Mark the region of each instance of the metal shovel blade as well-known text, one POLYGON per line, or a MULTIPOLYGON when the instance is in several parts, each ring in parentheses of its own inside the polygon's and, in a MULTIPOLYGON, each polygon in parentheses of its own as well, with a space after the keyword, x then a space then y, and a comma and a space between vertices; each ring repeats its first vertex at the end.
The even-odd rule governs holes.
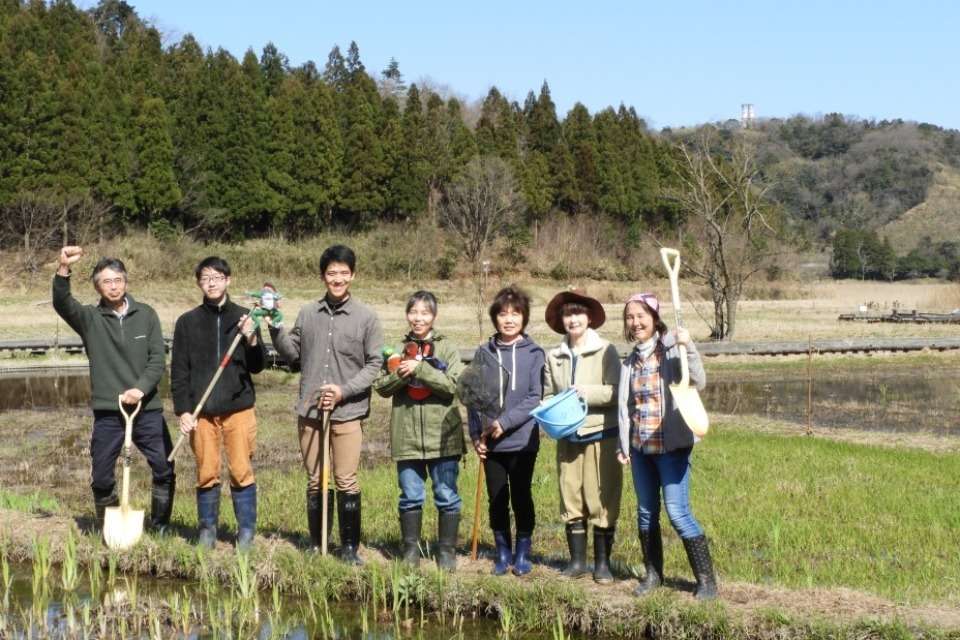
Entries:
POLYGON ((143 534, 144 510, 135 510, 118 506, 119 507, 108 507, 105 511, 103 534, 105 543, 110 549, 119 550, 129 549, 137 543, 143 534))
POLYGON ((680 412, 686 424, 697 437, 704 437, 709 429, 709 419, 697 389, 686 384, 670 384, 669 388, 675 405, 680 412))

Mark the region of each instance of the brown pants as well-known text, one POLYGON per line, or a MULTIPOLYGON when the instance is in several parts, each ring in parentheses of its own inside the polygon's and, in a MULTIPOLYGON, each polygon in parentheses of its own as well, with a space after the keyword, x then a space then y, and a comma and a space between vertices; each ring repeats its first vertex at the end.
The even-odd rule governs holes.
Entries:
POLYGON ((614 437, 587 444, 577 443, 561 440, 557 441, 557 459, 559 470, 559 484, 561 516, 565 524, 577 520, 588 522, 593 526, 607 528, 615 527, 619 514, 623 477, 622 466, 617 459, 616 454, 619 444, 618 439, 614 437))
MULTIPOLYGON (((355 420, 344 422, 330 422, 330 437, 331 459, 336 490, 345 493, 360 493, 360 488, 357 473, 359 465, 362 440, 361 420, 355 420)), ((322 475, 324 454, 322 420, 298 416, 298 430, 301 452, 305 469, 308 475, 308 493, 319 493, 322 489, 322 475)))
POLYGON ((220 484, 221 472, 221 440, 225 449, 231 485, 235 487, 247 487, 255 482, 252 464, 252 457, 255 451, 255 443, 257 426, 254 409, 250 408, 229 414, 217 416, 200 416, 196 428, 190 433, 190 445, 196 457, 197 479, 197 488, 209 488, 220 484))

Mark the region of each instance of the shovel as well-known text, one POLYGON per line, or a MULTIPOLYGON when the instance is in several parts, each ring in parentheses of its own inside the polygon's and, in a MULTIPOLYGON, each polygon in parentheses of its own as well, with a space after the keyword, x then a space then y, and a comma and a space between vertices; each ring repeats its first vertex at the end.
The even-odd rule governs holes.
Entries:
MULTIPOLYGON (((679 383, 669 385, 672 397, 686 424, 697 437, 702 437, 706 435, 709 429, 709 419, 697 390, 689 384, 689 374, 687 358, 687 351, 685 345, 679 345, 681 369, 681 379, 679 383)), ((676 249, 661 248, 661 257, 669 276, 676 323, 678 329, 682 326, 678 280, 680 267, 680 254, 676 249)))
POLYGON ((129 506, 129 469, 132 438, 133 421, 141 408, 141 403, 138 401, 132 413, 128 414, 125 410, 121 395, 118 401, 121 413, 125 421, 125 431, 123 455, 123 468, 121 498, 120 507, 108 507, 105 511, 103 533, 104 541, 109 548, 115 550, 125 550, 136 544, 143 534, 144 510, 131 510, 129 506))

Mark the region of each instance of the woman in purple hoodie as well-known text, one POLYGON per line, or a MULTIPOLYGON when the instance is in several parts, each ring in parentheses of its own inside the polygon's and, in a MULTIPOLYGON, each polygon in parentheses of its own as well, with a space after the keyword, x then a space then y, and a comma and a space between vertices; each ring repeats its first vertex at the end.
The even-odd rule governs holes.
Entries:
POLYGON ((468 411, 470 435, 479 458, 483 461, 489 502, 489 517, 497 552, 493 573, 502 576, 512 564, 514 575, 525 575, 533 569, 530 562, 531 538, 535 523, 535 513, 531 489, 534 468, 539 447, 539 428, 529 413, 539 404, 542 394, 542 378, 545 359, 544 351, 524 333, 530 317, 530 298, 521 290, 511 285, 499 291, 488 311, 496 331, 487 343, 478 348, 475 358, 495 359, 497 364, 486 383, 495 388, 498 399, 499 414, 492 416, 482 416, 475 410, 468 411), (516 548, 511 550, 510 506, 516 521, 516 548))

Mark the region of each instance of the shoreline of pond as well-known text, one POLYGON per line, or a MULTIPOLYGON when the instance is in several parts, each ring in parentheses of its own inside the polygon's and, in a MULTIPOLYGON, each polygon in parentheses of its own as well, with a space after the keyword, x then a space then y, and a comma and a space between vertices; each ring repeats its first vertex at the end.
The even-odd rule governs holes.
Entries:
POLYGON ((354 568, 271 539, 258 538, 254 553, 247 559, 221 544, 212 552, 199 552, 180 538, 148 535, 129 553, 107 551, 93 533, 77 533, 72 519, 0 509, 0 528, 4 561, 35 562, 39 551, 34 527, 43 526, 48 563, 63 568, 68 537, 75 536, 74 561, 81 570, 113 571, 118 576, 142 580, 181 580, 198 588, 210 581, 230 590, 236 581, 252 581, 264 602, 271 596, 304 598, 319 610, 334 602, 369 607, 373 600, 395 615, 399 607, 424 611, 438 619, 489 619, 503 628, 505 623, 519 639, 538 633, 556 636, 558 629, 597 638, 696 638, 755 640, 788 640, 813 637, 839 638, 953 638, 960 630, 960 612, 949 616, 936 606, 907 607, 848 589, 813 589, 805 596, 799 591, 739 583, 722 583, 720 600, 706 603, 695 602, 683 581, 668 580, 668 587, 643 598, 632 597, 633 580, 618 580, 614 587, 595 587, 587 580, 570 580, 557 576, 536 580, 496 577, 473 571, 474 567, 451 574, 435 570, 426 558, 420 571, 389 560, 380 549, 365 547, 366 566, 354 568), (819 615, 803 615, 787 606, 792 599, 811 598, 823 603, 830 602, 836 615, 826 615, 831 609, 818 607, 819 615), (13 520, 21 524, 15 531, 9 528, 13 520))

